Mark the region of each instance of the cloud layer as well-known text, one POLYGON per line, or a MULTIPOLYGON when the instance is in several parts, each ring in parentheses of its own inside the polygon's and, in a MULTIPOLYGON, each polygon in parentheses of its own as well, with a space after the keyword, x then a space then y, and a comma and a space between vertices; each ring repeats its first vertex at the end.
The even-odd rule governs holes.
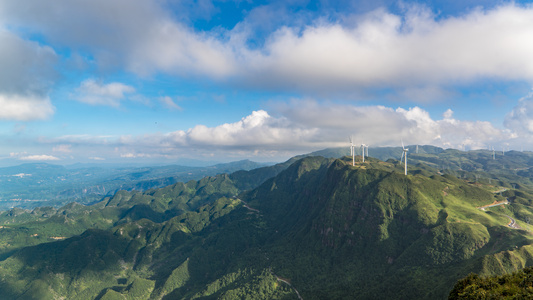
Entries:
MULTIPOLYGON (((483 80, 533 84, 533 6, 508 3, 488 9, 476 9, 457 16, 440 16, 423 6, 406 4, 401 14, 378 9, 362 14, 347 12, 311 16, 303 14, 289 15, 278 2, 255 7, 231 28, 217 27, 205 31, 191 27, 179 13, 170 9, 172 1, 116 0, 71 1, 65 0, 42 0, 29 5, 15 1, 0 1, 0 120, 24 121, 50 119, 55 112, 53 92, 67 74, 67 61, 80 56, 87 65, 82 76, 68 77, 71 98, 87 104, 120 107, 129 99, 148 99, 148 95, 141 95, 142 84, 158 76, 203 83, 209 81, 229 90, 284 92, 316 100, 297 100, 275 104, 270 110, 254 107, 252 112, 241 119, 216 126, 190 125, 174 132, 116 136, 71 135, 53 138, 44 136, 37 142, 50 147, 50 154, 19 155, 19 159, 54 159, 77 155, 86 146, 85 155, 94 159, 112 156, 126 158, 175 157, 192 151, 205 156, 276 156, 347 144, 348 136, 372 146, 398 145, 401 139, 410 144, 432 144, 444 147, 458 147, 464 144, 472 148, 482 148, 499 143, 517 144, 519 139, 533 136, 533 101, 531 95, 524 97, 506 117, 503 129, 484 121, 467 121, 455 119, 451 110, 443 112, 442 118, 431 117, 428 111, 417 106, 409 108, 393 108, 391 104, 360 106, 327 102, 323 99, 345 99, 382 100, 387 94, 428 104, 440 97, 450 97, 454 91, 483 80), (129 82, 105 80, 107 74, 118 74, 115 78, 129 78, 129 82), (104 148, 112 150, 104 156, 104 148)), ((182 107, 164 91, 153 88, 150 95, 170 111, 182 111, 182 107)), ((204 12, 207 19, 214 8, 205 2, 204 12)))
POLYGON ((291 26, 273 27, 274 31, 267 33, 259 49, 248 43, 257 38, 258 24, 249 20, 267 10, 261 6, 257 8, 231 30, 198 32, 177 21, 159 2, 133 1, 110 1, 98 0, 85 2, 57 1, 49 0, 28 6, 15 2, 4 3, 0 10, 0 16, 11 23, 45 35, 55 44, 90 53, 101 68, 120 67, 143 76, 161 72, 182 76, 199 75, 222 81, 245 82, 249 85, 263 88, 290 89, 311 92, 365 90, 382 87, 404 90, 430 90, 443 85, 463 84, 481 79, 518 80, 533 81, 533 63, 530 58, 533 48, 533 7, 509 4, 486 10, 478 9, 458 17, 439 18, 423 6, 409 6, 402 16, 378 9, 362 16, 348 14, 332 23, 325 18, 303 23, 291 22, 291 26))
POLYGON ((514 133, 507 129, 497 129, 488 122, 478 121, 464 121, 455 119, 451 110, 444 112, 442 119, 435 120, 431 118, 428 112, 418 107, 394 109, 382 106, 358 106, 334 104, 325 105, 311 100, 294 100, 292 103, 279 105, 270 113, 264 110, 255 111, 238 121, 211 127, 198 125, 187 130, 181 130, 160 134, 150 134, 139 136, 100 137, 78 136, 67 136, 41 141, 46 144, 61 145, 61 148, 72 150, 68 145, 74 145, 78 148, 103 146, 114 149, 111 156, 123 158, 175 158, 193 154, 204 158, 213 156, 219 159, 245 157, 259 159, 271 157, 287 157, 304 152, 331 147, 343 147, 348 145, 349 137, 353 137, 356 143, 364 143, 372 147, 383 146, 399 146, 402 140, 407 144, 430 144, 447 148, 462 148, 463 144, 469 149, 476 149, 499 145, 500 141, 513 142, 514 133))

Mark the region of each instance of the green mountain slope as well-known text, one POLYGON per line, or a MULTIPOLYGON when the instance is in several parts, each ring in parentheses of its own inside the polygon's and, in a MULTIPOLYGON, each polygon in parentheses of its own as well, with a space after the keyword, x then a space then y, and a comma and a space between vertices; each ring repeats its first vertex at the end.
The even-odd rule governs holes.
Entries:
MULTIPOLYGON (((529 248, 530 239, 528 233, 506 228, 508 219, 501 214, 483 212, 475 207, 503 199, 498 195, 491 194, 488 190, 450 176, 434 175, 430 177, 424 175, 406 176, 394 170, 394 165, 372 161, 366 166, 352 167, 338 160, 328 167, 324 165, 310 172, 299 173, 308 166, 303 165, 296 169, 297 164, 249 194, 246 200, 263 213, 268 224, 273 224, 278 236, 272 250, 279 259, 273 262, 273 266, 281 276, 291 278, 294 284, 302 288, 304 299, 340 298, 346 297, 375 298, 377 294, 382 298, 435 298, 446 294, 460 274, 466 274, 473 269, 479 269, 485 256, 513 247, 529 248)), ((513 265, 504 256, 497 261, 513 265)), ((491 272, 500 270, 488 270, 486 263, 482 269, 491 272)))
POLYGON ((409 176, 403 176, 403 166, 396 161, 384 162, 373 158, 351 165, 351 158, 306 157, 268 168, 211 177, 142 192, 120 192, 93 206, 71 205, 60 209, 42 208, 31 211, 12 210, 0 216, 5 234, 0 240, 4 248, 0 263, 0 292, 8 299, 53 299, 61 297, 91 299, 298 299, 298 293, 305 299, 414 299, 437 299, 446 297, 457 280, 474 271, 485 275, 502 274, 533 264, 533 251, 527 220, 532 214, 531 206, 533 197, 526 189, 509 189, 500 193, 495 185, 469 179, 471 175, 458 177, 426 164, 410 167, 409 176), (478 208, 492 203, 501 204, 508 200, 512 203, 483 209, 478 208), (512 218, 522 230, 506 226, 512 218), (60 241, 44 243, 52 237, 62 237, 60 241), (55 230, 62 236, 48 235, 55 230))

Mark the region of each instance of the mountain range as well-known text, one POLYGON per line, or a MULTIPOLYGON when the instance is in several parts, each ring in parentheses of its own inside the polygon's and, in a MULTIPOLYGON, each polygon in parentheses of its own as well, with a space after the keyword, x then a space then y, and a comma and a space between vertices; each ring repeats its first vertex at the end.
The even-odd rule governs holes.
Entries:
POLYGON ((144 190, 120 190, 91 205, 71 203, 61 207, 14 208, 0 213, 0 293, 7 299, 254 299, 446 299, 458 280, 475 271, 482 276, 507 274, 533 264, 533 248, 531 232, 533 189, 530 173, 533 162, 533 154, 528 152, 508 152, 493 159, 493 153, 487 150, 469 151, 446 150, 429 146, 419 146, 418 152, 411 146, 408 157, 409 173, 405 176, 400 162, 401 148, 369 148, 371 156, 362 161, 358 156, 354 165, 347 149, 329 149, 294 158, 281 164, 221 174, 144 190))
POLYGON ((177 182, 184 182, 223 173, 229 173, 241 170, 250 170, 266 165, 246 160, 220 164, 203 167, 196 167, 176 165, 160 166, 123 166, 119 165, 111 166, 100 164, 63 166, 44 163, 29 163, 15 166, 0 168, 0 210, 16 207, 30 209, 42 206, 53 206, 58 207, 74 201, 85 204, 99 201, 105 196, 113 195, 119 190, 146 190, 152 188, 168 186, 177 182))

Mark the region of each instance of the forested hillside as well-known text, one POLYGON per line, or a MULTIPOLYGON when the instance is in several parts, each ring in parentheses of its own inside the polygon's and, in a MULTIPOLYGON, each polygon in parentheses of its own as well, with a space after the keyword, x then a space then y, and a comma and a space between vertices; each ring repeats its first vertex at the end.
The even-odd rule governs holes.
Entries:
POLYGON ((0 293, 8 299, 54 299, 62 297, 84 299, 299 299, 337 299, 341 298, 382 299, 442 299, 447 297, 457 280, 472 272, 488 275, 505 274, 531 264, 533 245, 528 222, 533 215, 530 190, 527 183, 513 188, 505 171, 490 183, 476 179, 474 171, 438 169, 426 164, 410 166, 408 176, 403 175, 403 165, 393 159, 386 162, 373 158, 352 165, 351 157, 340 158, 306 157, 275 166, 215 176, 145 191, 121 191, 89 207, 73 203, 59 209, 42 207, 31 211, 15 209, 0 214, 0 293), (508 226, 512 219, 515 227, 508 226))

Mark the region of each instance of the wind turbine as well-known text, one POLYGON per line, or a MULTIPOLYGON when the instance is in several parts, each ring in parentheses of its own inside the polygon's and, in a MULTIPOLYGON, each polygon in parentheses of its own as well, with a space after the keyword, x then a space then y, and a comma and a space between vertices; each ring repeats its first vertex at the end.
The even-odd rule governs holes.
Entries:
POLYGON ((402 147, 403 151, 402 153, 402 157, 401 161, 405 156, 405 175, 407 175, 407 153, 409 149, 407 147, 406 149, 403 143, 403 139, 402 141, 402 147))
POLYGON ((351 151, 352 161, 352 165, 355 166, 355 147, 353 143, 353 137, 350 136, 349 140, 350 140, 351 145, 350 149, 351 151))
POLYGON ((361 145, 362 153, 361 151, 362 155, 362 162, 365 162, 365 147, 367 147, 363 142, 361 145))

